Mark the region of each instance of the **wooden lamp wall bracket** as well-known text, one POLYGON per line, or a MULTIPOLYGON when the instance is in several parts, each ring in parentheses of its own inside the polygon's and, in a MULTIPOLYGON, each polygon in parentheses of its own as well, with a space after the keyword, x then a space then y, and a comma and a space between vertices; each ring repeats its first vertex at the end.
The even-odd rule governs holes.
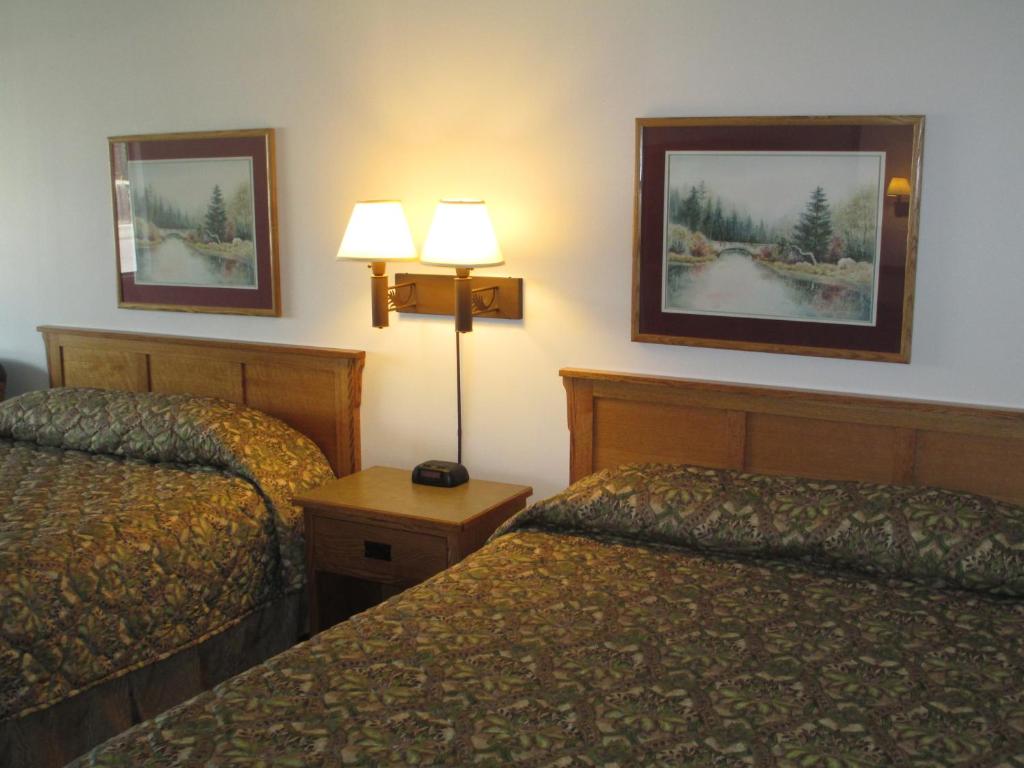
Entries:
MULTIPOLYGON (((523 278, 478 276, 472 274, 471 281, 473 315, 499 319, 523 319, 523 278)), ((421 314, 454 316, 454 275, 399 273, 395 275, 396 288, 412 285, 414 303, 395 307, 398 312, 405 314, 421 314)))
POLYGON ((499 296, 499 288, 496 286, 481 288, 476 288, 472 290, 472 307, 474 315, 485 315, 498 312, 497 304, 499 296))
POLYGON ((388 288, 388 307, 389 311, 399 311, 409 309, 416 306, 416 282, 396 282, 396 284, 388 288), (399 300, 399 292, 404 291, 404 298, 399 300))

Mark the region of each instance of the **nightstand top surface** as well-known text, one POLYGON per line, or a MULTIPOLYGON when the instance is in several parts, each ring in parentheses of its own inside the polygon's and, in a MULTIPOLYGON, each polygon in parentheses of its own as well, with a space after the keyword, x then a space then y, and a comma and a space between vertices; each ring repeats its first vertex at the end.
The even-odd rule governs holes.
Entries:
POLYGON ((533 493, 532 487, 473 479, 462 485, 452 488, 435 487, 411 483, 411 470, 377 466, 327 482, 323 486, 295 497, 294 503, 323 510, 350 510, 411 518, 444 525, 461 526, 515 497, 526 497, 533 493))

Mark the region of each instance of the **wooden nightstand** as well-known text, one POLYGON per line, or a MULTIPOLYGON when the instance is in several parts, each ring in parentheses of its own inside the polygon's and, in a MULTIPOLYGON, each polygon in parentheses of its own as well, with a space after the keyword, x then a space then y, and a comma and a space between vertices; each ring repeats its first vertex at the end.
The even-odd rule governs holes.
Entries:
POLYGON ((500 524, 524 506, 532 487, 474 480, 452 489, 412 484, 410 470, 375 467, 335 480, 295 498, 295 503, 303 506, 306 538, 307 578, 311 633, 315 633, 334 622, 363 610, 451 566, 480 547, 500 524))

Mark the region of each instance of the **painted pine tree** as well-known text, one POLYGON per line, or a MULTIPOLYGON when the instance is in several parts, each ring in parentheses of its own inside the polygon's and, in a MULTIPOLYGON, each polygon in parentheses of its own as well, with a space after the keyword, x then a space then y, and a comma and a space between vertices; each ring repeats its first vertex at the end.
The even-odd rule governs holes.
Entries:
POLYGON ((700 225, 702 199, 701 193, 695 186, 691 186, 690 191, 683 204, 683 222, 690 230, 698 230, 700 225))
POLYGON ((794 242, 801 250, 812 253, 818 262, 826 257, 833 232, 830 207, 823 188, 818 185, 813 192, 805 210, 801 215, 799 222, 794 229, 794 242))
POLYGON ((205 228, 209 236, 216 239, 219 242, 224 239, 227 216, 223 196, 219 185, 215 185, 211 197, 208 207, 205 219, 205 228))

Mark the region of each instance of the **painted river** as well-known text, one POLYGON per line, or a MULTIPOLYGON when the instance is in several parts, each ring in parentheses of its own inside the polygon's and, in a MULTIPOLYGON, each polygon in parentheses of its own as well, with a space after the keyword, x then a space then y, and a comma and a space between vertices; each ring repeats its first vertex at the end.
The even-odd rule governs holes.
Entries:
POLYGON ((136 284, 247 288, 256 288, 252 264, 196 252, 178 237, 168 237, 154 246, 138 248, 136 284))
POLYGON ((784 276, 744 255, 736 253, 728 253, 711 262, 696 265, 668 263, 665 299, 665 311, 821 322, 870 323, 872 318, 870 293, 849 287, 784 276))

